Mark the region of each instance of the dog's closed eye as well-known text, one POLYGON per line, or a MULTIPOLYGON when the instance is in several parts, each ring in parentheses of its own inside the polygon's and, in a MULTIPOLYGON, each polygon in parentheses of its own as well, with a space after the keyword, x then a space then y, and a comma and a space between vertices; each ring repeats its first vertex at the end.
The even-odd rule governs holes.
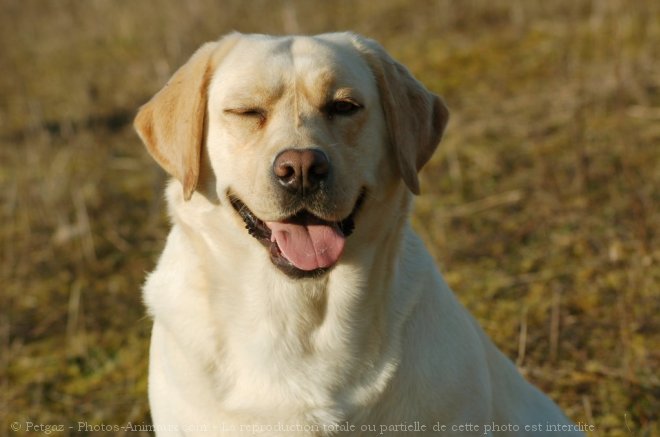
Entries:
POLYGON ((224 113, 243 117, 247 117, 256 118, 261 120, 265 120, 267 114, 266 111, 260 108, 252 107, 239 107, 237 108, 229 108, 224 110, 224 113))

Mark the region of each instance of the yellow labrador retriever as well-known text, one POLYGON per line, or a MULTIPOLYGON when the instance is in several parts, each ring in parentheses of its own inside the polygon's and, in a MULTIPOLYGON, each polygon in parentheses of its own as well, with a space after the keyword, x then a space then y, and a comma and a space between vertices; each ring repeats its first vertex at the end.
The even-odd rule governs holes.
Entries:
POLYGON ((259 435, 298 436, 355 435, 400 435, 412 432, 433 435, 533 435, 550 430, 571 434, 577 429, 548 398, 521 377, 512 363, 494 346, 448 288, 420 239, 412 232, 408 219, 412 195, 419 193, 418 172, 434 152, 449 118, 446 105, 373 41, 349 32, 307 37, 279 37, 233 34, 203 46, 138 113, 134 126, 152 156, 173 178, 166 191, 172 226, 163 255, 144 286, 145 303, 154 319, 150 356, 149 394, 154 426, 159 436, 259 435))

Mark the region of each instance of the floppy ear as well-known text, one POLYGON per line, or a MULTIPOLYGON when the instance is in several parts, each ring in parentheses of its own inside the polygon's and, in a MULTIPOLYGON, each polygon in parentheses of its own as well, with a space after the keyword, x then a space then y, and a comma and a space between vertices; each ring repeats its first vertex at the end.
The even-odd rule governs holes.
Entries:
POLYGON ((180 181, 183 186, 184 198, 189 200, 197 185, 200 171, 200 161, 205 133, 205 119, 207 104, 207 89, 220 57, 229 50, 228 41, 237 38, 226 38, 221 41, 206 43, 192 55, 189 61, 177 70, 167 83, 151 100, 141 107, 134 121, 134 127, 151 155, 165 171, 180 181))
POLYGON ((393 146, 402 178, 414 195, 420 193, 418 171, 428 162, 440 141, 449 117, 449 111, 441 98, 427 90, 419 81, 415 79, 405 66, 397 62, 375 41, 352 34, 354 45, 365 57, 376 79, 390 139, 393 146))

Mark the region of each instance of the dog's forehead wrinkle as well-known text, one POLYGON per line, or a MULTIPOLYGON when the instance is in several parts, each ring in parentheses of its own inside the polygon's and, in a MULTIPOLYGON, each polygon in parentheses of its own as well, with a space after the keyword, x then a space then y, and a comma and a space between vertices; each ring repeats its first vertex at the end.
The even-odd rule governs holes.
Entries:
POLYGON ((284 86, 280 83, 269 81, 260 81, 257 77, 242 81, 245 83, 239 83, 229 89, 224 96, 228 103, 243 105, 248 105, 255 104, 266 105, 279 99, 284 92, 284 86))
POLYGON ((232 51, 220 65, 214 75, 212 82, 212 88, 224 99, 264 100, 274 100, 281 96, 286 85, 292 62, 290 48, 290 39, 275 40, 271 38, 250 36, 244 39, 240 45, 232 51))
MULTIPOLYGON (((295 87, 295 93, 303 93, 306 100, 318 106, 339 95, 347 96, 364 86, 364 78, 369 77, 367 64, 354 52, 339 44, 317 37, 301 37, 295 39, 291 47, 291 56, 295 87)), ((297 96, 298 100, 303 96, 297 96)))
POLYGON ((240 108, 222 108, 225 109, 269 109, 282 100, 284 106, 289 105, 288 111, 294 122, 294 129, 298 129, 306 122, 306 113, 316 112, 333 99, 351 97, 363 103, 363 93, 359 90, 368 88, 369 69, 359 55, 341 44, 321 38, 313 37, 285 37, 275 38, 263 36, 248 36, 242 42, 219 67, 213 79, 213 87, 223 104, 240 108))

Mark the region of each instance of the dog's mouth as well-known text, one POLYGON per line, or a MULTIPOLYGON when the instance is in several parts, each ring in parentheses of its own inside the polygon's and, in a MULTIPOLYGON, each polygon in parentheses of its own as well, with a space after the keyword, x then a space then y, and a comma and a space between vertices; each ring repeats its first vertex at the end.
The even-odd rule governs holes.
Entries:
POLYGON ((229 194, 229 199, 233 207, 244 222, 248 233, 256 239, 269 250, 271 262, 282 271, 289 276, 297 278, 319 276, 331 269, 338 261, 344 250, 346 239, 353 232, 355 225, 354 219, 364 200, 365 192, 363 191, 358 198, 352 211, 345 219, 336 222, 324 220, 305 209, 281 221, 264 221, 260 219, 235 195, 229 194))

